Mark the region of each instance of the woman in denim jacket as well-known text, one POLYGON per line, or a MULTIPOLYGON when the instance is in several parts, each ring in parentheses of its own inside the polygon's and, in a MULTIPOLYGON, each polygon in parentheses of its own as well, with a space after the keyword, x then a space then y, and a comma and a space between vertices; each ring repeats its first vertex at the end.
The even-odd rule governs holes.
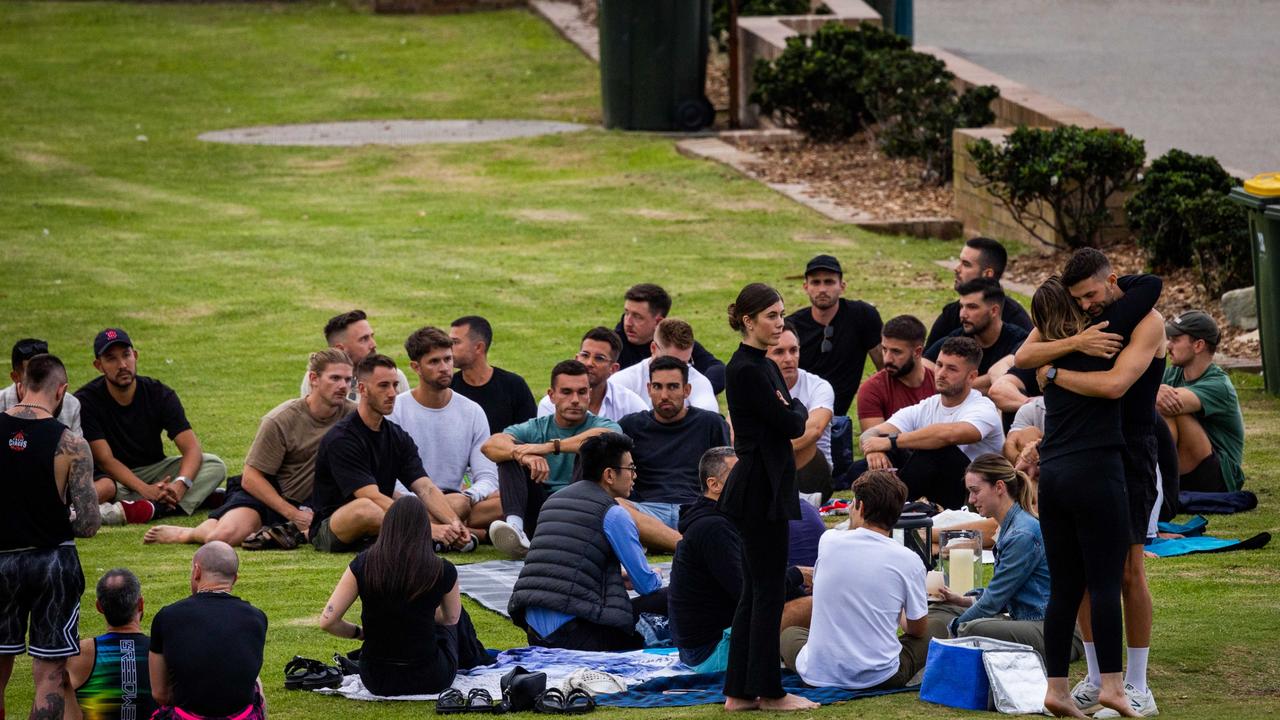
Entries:
MULTIPOLYGON (((935 636, 967 637, 978 636, 1026 644, 1044 654, 1043 622, 1049 596, 1049 573, 1039 521, 1035 514, 1036 489, 1025 473, 1018 471, 1001 455, 985 454, 975 459, 966 470, 965 479, 969 506, 982 516, 994 519, 998 524, 994 571, 989 585, 961 596, 944 587, 939 590, 942 600, 932 606, 929 617, 935 636)), ((1073 646, 1072 661, 1084 651, 1078 629, 1073 646)))

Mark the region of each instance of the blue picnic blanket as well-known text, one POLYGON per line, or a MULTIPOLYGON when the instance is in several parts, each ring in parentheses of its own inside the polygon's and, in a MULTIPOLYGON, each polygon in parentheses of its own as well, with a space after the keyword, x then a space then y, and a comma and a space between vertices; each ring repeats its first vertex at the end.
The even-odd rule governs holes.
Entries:
MULTIPOLYGON (((634 708, 677 707, 722 703, 726 700, 723 694, 724 672, 717 673, 685 674, 650 679, 623 692, 596 696, 597 705, 634 708)), ((905 692, 918 691, 918 686, 887 690, 854 690, 824 687, 819 688, 806 685, 797 674, 783 671, 783 687, 787 691, 823 705, 857 698, 905 692)))
POLYGON ((1208 520, 1200 514, 1183 523, 1165 522, 1158 522, 1158 528, 1160 532, 1181 534, 1186 537, 1190 537, 1203 535, 1207 528, 1208 520))
POLYGON ((1171 557, 1192 554, 1227 552, 1229 551, 1258 549, 1268 544, 1271 538, 1270 534, 1263 532, 1245 540, 1224 539, 1204 535, 1179 539, 1170 539, 1158 538, 1146 546, 1146 550, 1160 557, 1171 557))

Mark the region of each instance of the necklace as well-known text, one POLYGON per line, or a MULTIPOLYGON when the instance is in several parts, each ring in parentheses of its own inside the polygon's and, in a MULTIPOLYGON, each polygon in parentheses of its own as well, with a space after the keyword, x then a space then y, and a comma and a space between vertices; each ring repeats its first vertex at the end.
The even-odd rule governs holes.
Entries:
POLYGON ((51 415, 53 415, 52 411, 45 407, 41 405, 32 403, 23 403, 15 403, 13 407, 23 407, 37 409, 41 410, 51 415))

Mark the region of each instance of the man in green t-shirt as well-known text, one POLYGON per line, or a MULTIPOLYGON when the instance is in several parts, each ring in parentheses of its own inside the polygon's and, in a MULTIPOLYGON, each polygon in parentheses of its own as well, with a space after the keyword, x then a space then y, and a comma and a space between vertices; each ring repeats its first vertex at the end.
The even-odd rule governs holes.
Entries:
POLYGON ((1156 399, 1157 409, 1167 422, 1177 444, 1181 491, 1223 492, 1240 490, 1244 480, 1241 466, 1244 441, 1244 426, 1236 391, 1225 371, 1212 362, 1221 332, 1212 317, 1203 311, 1193 310, 1181 314, 1166 324, 1169 364, 1156 399))

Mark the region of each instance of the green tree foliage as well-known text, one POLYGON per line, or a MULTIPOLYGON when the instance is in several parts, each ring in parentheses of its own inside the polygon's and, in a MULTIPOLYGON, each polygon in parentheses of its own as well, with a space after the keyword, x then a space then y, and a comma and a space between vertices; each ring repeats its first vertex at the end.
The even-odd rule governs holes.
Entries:
MULTIPOLYGON (((739 0, 738 7, 739 17, 756 16, 801 15, 811 14, 811 0, 739 0)), ((712 0, 711 36, 717 41, 723 50, 726 46, 726 38, 729 16, 729 0, 712 0)))
POLYGON ((1143 140, 1124 133, 1070 126, 1043 129, 1020 126, 1000 146, 983 139, 969 149, 980 177, 974 181, 996 197, 1008 209, 1015 221, 1041 242, 1053 245, 1053 239, 1044 229, 1051 228, 1072 248, 1097 246, 1101 232, 1112 220, 1105 203, 1112 193, 1131 187, 1146 157, 1143 140))

